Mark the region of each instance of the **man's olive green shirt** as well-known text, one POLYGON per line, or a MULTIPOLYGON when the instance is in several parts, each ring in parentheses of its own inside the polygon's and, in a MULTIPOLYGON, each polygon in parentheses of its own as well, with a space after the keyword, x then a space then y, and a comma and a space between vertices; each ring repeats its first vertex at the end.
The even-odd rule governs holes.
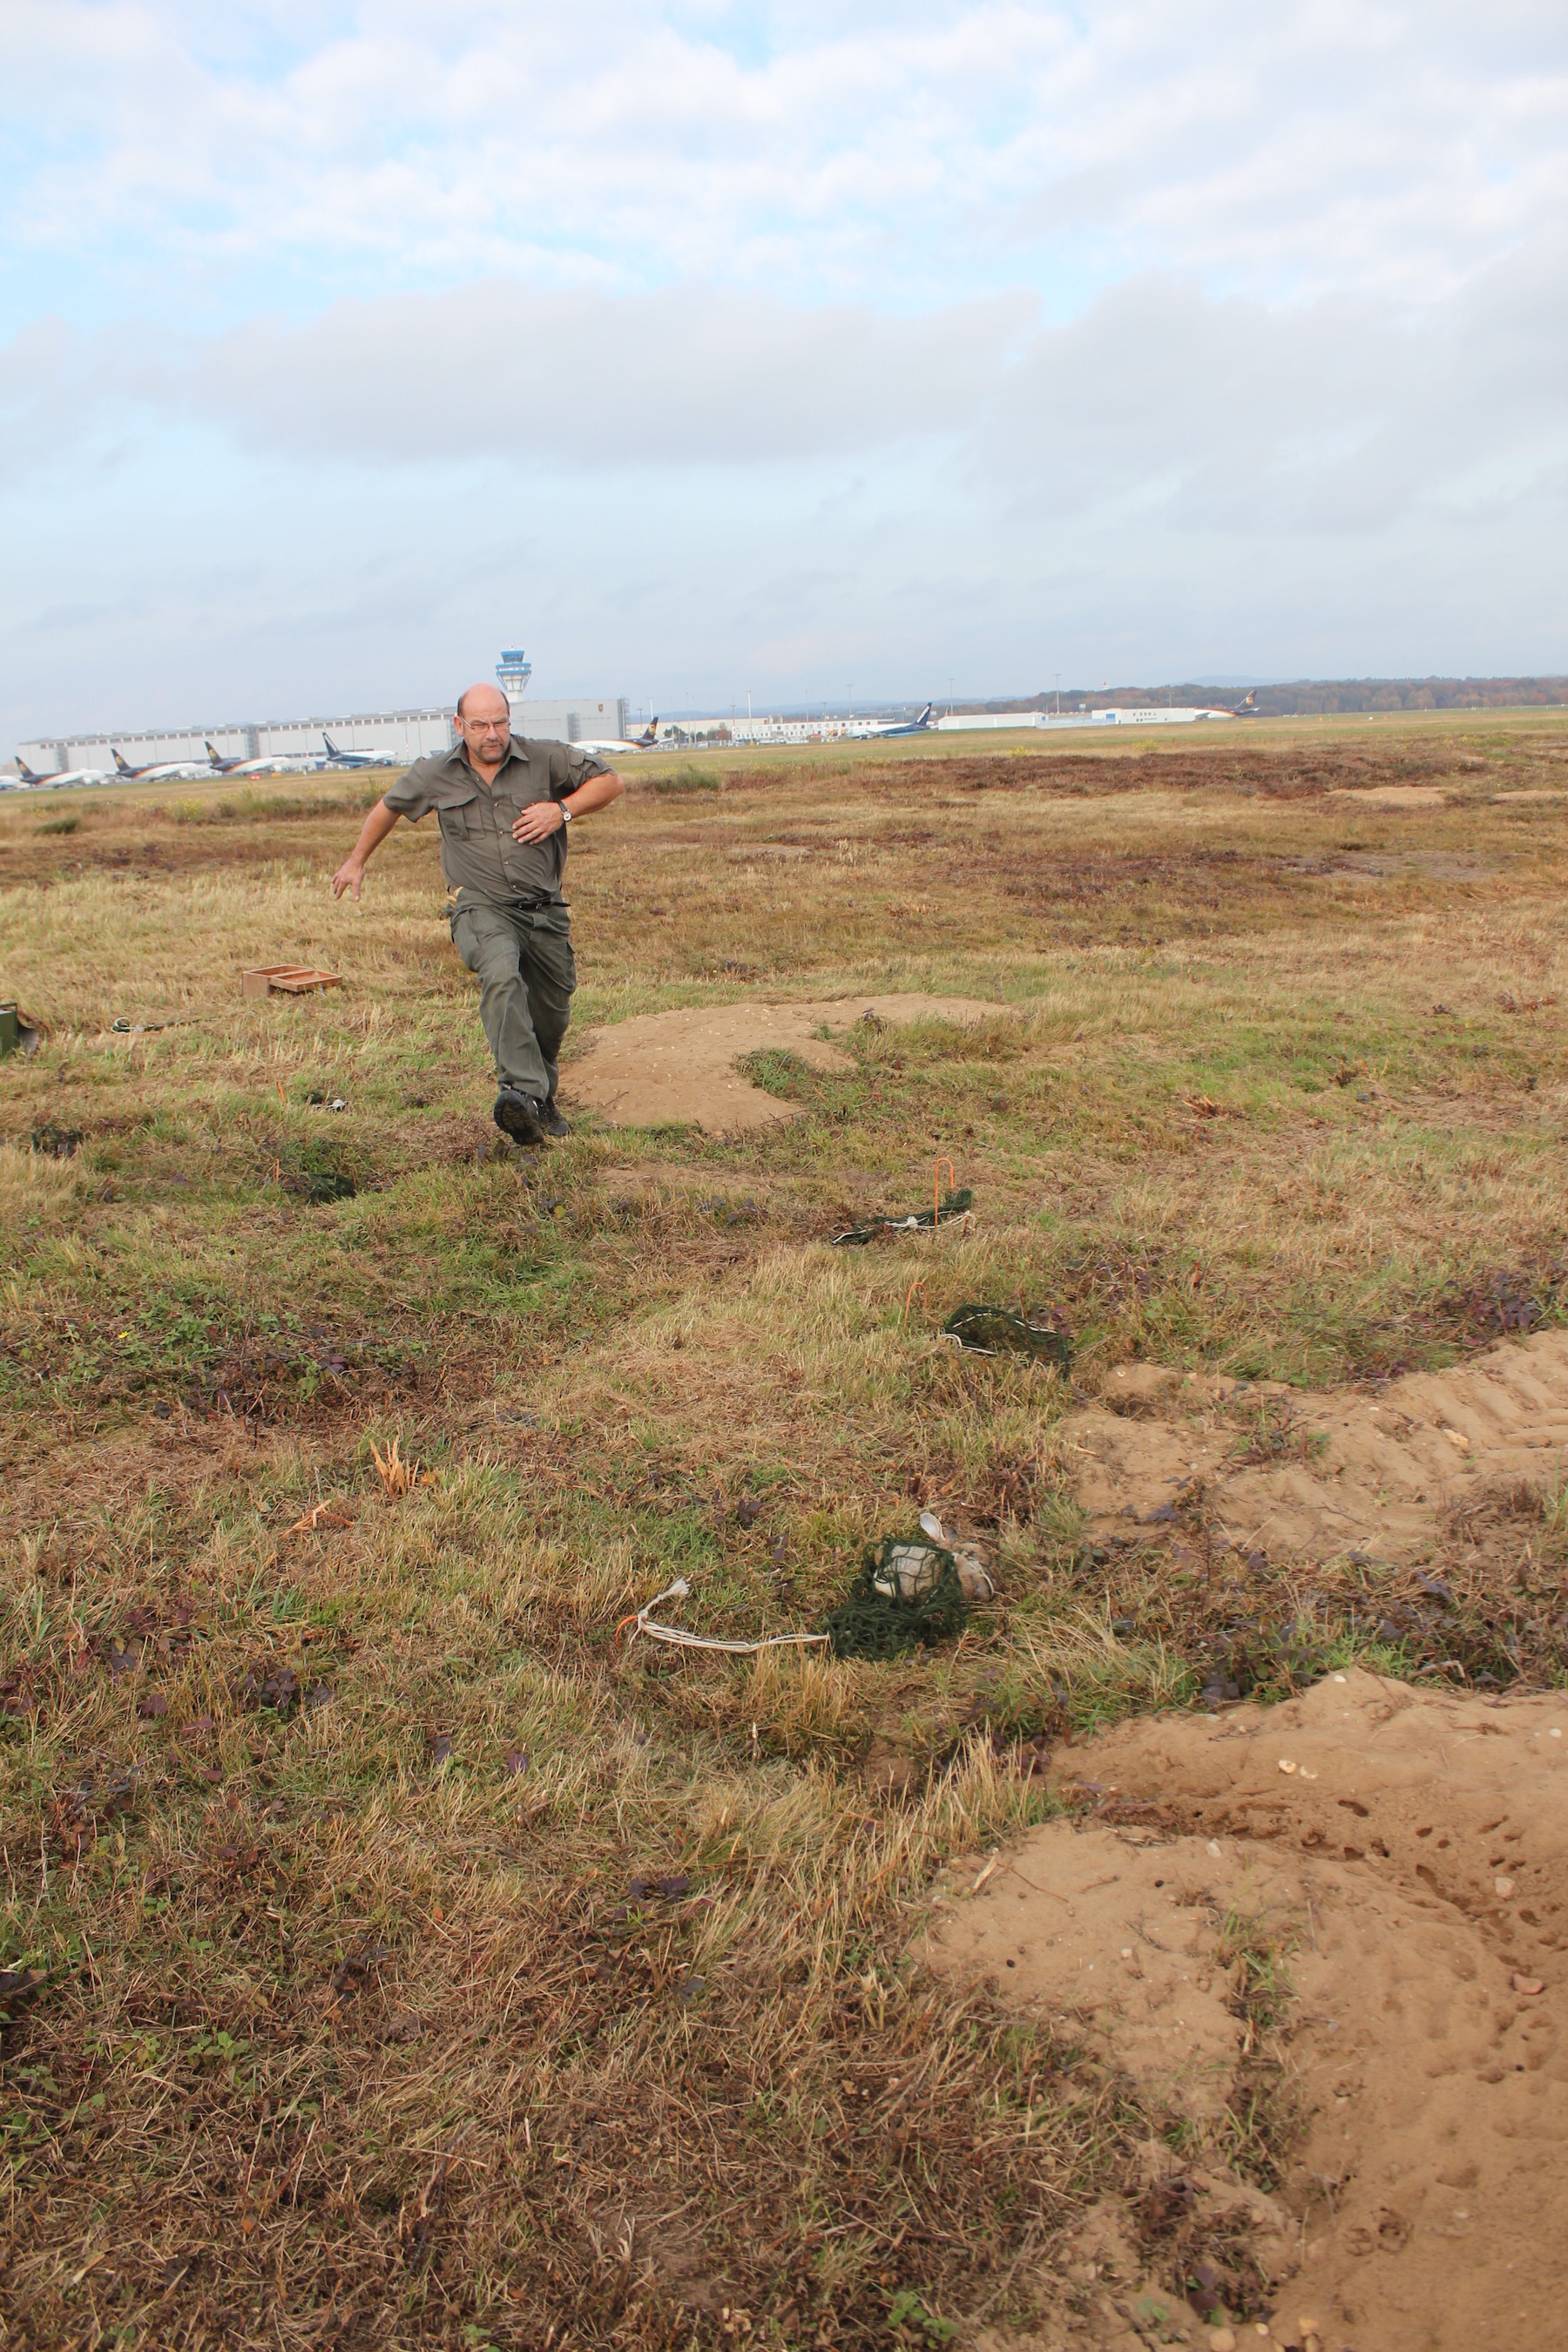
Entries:
POLYGON ((383 795, 386 808, 416 824, 433 810, 439 824, 442 870, 449 890, 501 905, 523 897, 559 898, 567 849, 565 824, 537 844, 513 840, 512 823, 528 803, 547 800, 562 801, 592 777, 612 772, 606 763, 589 751, 565 742, 513 736, 492 786, 488 786, 469 762, 464 744, 418 761, 383 795))

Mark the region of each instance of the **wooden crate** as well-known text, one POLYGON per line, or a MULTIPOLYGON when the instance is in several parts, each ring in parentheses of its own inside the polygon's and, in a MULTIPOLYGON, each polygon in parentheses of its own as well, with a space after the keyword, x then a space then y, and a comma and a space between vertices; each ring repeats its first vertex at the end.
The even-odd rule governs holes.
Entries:
POLYGON ((242 992, 245 998, 264 998, 274 992, 298 994, 341 985, 341 977, 325 971, 291 964, 242 969, 242 992))

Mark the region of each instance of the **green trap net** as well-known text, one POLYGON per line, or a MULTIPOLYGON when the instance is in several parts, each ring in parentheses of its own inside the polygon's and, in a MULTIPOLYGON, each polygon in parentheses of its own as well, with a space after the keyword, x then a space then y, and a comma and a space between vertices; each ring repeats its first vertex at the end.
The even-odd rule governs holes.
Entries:
POLYGON ((962 1216, 973 1206, 973 1189, 962 1188, 943 1195, 931 1208, 902 1216, 878 1216, 831 1237, 833 1247, 864 1246, 880 1234, 931 1229, 941 1223, 962 1216))
POLYGON ((844 1601, 823 1620, 835 1657, 892 1658, 914 1647, 933 1645, 957 1635, 967 1621, 968 1610, 952 1552, 920 1537, 888 1537, 866 1552, 860 1571, 844 1601))
POLYGON ((945 1336, 955 1339, 963 1349, 978 1352, 1023 1354, 1056 1365, 1065 1372, 1071 1368, 1071 1347, 1066 1334, 995 1305, 974 1302, 959 1307, 942 1328, 945 1336))

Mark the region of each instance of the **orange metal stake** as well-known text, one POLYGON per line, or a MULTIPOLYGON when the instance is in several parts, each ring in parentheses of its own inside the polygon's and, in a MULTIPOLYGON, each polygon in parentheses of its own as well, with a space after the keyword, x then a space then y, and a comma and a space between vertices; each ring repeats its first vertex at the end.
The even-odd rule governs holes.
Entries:
POLYGON ((949 1172, 950 1185, 950 1194, 957 1190, 955 1168, 951 1159, 939 1157, 934 1163, 933 1175, 933 1229, 940 1222, 940 1180, 942 1169, 945 1166, 949 1172))

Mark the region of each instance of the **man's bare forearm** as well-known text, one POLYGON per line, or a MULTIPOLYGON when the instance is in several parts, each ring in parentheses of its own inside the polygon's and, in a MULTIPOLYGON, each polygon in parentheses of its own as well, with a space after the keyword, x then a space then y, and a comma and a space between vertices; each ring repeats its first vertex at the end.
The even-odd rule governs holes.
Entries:
POLYGON ((570 808, 574 818, 606 807, 622 795, 625 788, 622 778, 613 770, 603 774, 588 778, 576 791, 565 797, 564 804, 570 808))
POLYGON ((370 856, 399 822, 398 814, 388 808, 384 799, 378 802, 368 814, 353 849, 333 877, 332 886, 334 896, 341 898, 346 890, 358 899, 365 866, 370 856))
POLYGON ((399 820, 397 813, 389 809, 384 799, 377 802, 368 814, 352 856, 354 861, 363 866, 375 849, 387 837, 399 820))

